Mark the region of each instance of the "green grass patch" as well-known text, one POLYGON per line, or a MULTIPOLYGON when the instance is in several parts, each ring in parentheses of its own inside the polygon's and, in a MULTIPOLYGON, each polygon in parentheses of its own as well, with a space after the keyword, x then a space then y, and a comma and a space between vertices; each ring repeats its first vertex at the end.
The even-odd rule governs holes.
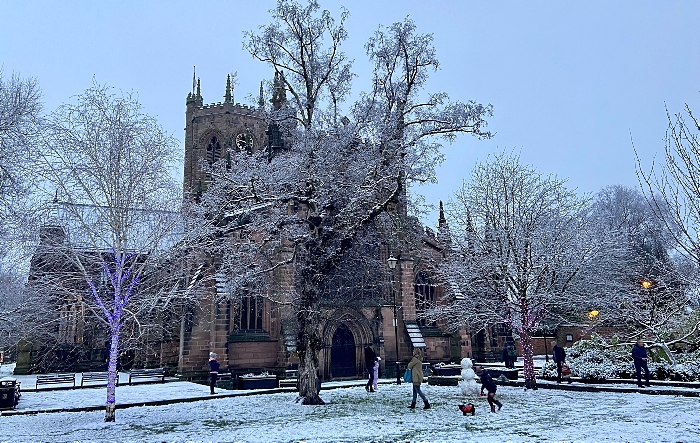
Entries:
POLYGON ((160 423, 156 425, 151 425, 129 424, 129 430, 145 434, 155 435, 158 434, 164 434, 174 432, 178 430, 178 428, 185 427, 192 423, 188 421, 183 422, 173 423, 160 423))

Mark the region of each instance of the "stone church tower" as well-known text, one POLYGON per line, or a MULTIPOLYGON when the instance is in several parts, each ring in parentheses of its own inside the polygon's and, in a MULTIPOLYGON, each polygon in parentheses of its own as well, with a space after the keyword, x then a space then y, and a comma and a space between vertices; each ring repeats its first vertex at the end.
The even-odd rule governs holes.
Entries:
POLYGON ((206 188, 209 179, 203 171, 200 162, 205 161, 211 164, 223 158, 228 158, 233 150, 251 152, 268 148, 268 126, 260 108, 256 108, 234 102, 233 89, 230 76, 228 76, 223 102, 204 105, 201 93, 201 86, 198 79, 196 90, 187 95, 186 110, 184 179, 184 190, 192 194, 202 193, 206 188))

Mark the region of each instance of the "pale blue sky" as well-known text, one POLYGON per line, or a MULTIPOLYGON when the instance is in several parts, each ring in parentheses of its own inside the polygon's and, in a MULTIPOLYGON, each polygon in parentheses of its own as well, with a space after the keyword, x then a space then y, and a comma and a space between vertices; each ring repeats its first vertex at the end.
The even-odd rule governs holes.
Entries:
MULTIPOLYGON (((347 25, 350 36, 343 49, 355 60, 355 90, 367 89, 371 72, 362 46, 378 25, 402 20, 407 15, 416 21, 420 32, 433 33, 442 67, 428 83, 428 91, 448 91, 454 99, 492 103, 496 112, 489 127, 497 136, 486 142, 464 136, 446 149, 447 161, 439 170, 439 184, 421 188, 430 204, 449 197, 476 162, 504 149, 515 152, 542 172, 558 174, 581 192, 594 192, 609 184, 637 185, 632 139, 646 166, 662 156, 664 135, 667 124, 665 106, 672 112, 680 112, 686 102, 700 112, 700 1, 511 1, 321 0, 321 5, 337 14, 340 4, 351 10, 347 25)), ((185 98, 191 88, 193 64, 197 66, 205 102, 222 101, 227 73, 238 71, 239 85, 235 92, 235 101, 245 101, 248 94, 257 94, 260 80, 271 76, 269 68, 257 62, 242 50, 242 32, 266 23, 275 1, 62 1, 0 0, 0 64, 7 75, 13 71, 39 79, 48 111, 91 86, 93 75, 98 82, 138 93, 146 112, 157 116, 162 125, 181 141, 183 137, 185 98)))

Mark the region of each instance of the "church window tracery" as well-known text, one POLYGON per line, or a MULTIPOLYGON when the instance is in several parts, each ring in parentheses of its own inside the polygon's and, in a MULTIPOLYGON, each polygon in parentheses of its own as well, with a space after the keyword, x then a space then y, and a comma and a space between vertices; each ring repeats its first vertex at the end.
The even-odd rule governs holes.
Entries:
POLYGON ((212 136, 207 146, 207 151, 206 156, 207 160, 211 165, 217 161, 221 158, 222 152, 221 144, 216 136, 212 136))
POLYGON ((262 316, 264 301, 262 297, 253 295, 245 295, 240 298, 240 303, 236 320, 235 328, 240 331, 257 332, 262 332, 263 330, 262 322, 263 316, 262 316))
POLYGON ((414 282, 414 294, 417 318, 417 322, 420 327, 435 327, 437 323, 426 320, 423 315, 426 311, 434 306, 435 300, 435 285, 426 271, 420 271, 416 276, 414 282))

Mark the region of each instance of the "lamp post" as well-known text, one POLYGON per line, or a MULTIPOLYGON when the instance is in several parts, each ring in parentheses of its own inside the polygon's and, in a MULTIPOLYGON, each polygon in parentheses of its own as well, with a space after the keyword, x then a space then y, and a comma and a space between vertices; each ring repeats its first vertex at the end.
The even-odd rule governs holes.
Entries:
POLYGON ((556 339, 557 337, 555 333, 550 329, 547 327, 543 327, 542 331, 544 332, 542 333, 543 337, 545 350, 545 361, 549 363, 549 349, 547 343, 548 338, 552 339, 552 338, 556 339))
POLYGON ((645 291, 646 289, 646 300, 644 300, 644 306, 646 307, 648 306, 652 308, 652 312, 651 315, 654 316, 653 303, 651 300, 651 296, 652 290, 655 286, 654 282, 649 279, 645 278, 639 283, 645 291))
POLYGON ((395 334, 395 345, 396 359, 395 363, 396 377, 396 384, 399 385, 401 384, 400 370, 399 353, 399 345, 397 313, 396 295, 394 275, 394 271, 396 267, 398 260, 391 253, 390 256, 387 260, 388 267, 391 269, 391 281, 393 300, 393 323, 395 334))

